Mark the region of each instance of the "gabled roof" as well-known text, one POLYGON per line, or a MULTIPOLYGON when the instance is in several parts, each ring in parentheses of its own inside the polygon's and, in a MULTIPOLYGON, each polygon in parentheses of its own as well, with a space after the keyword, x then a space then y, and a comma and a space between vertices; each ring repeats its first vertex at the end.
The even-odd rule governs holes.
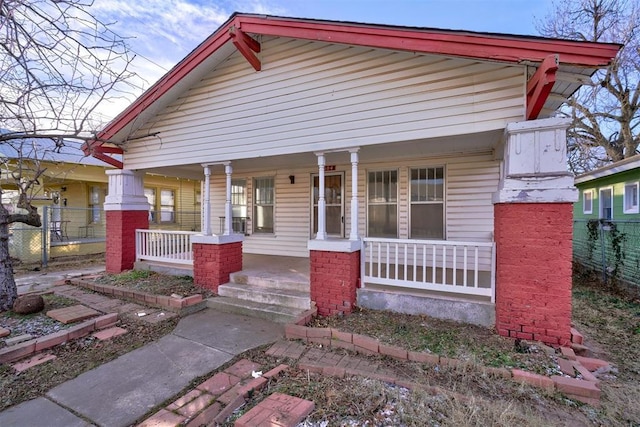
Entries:
POLYGON ((112 167, 112 166, 93 157, 85 155, 82 149, 82 143, 75 141, 65 140, 63 145, 56 147, 52 140, 45 138, 28 138, 22 139, 11 140, 0 143, 0 157, 11 159, 23 158, 55 163, 61 163, 78 164, 103 167, 112 167))
POLYGON ((260 51, 260 45, 251 35, 273 36, 439 55, 513 64, 536 65, 538 70, 531 79, 527 89, 532 107, 527 114, 535 118, 542 109, 554 110, 599 68, 608 66, 619 50, 621 45, 550 39, 538 37, 423 28, 392 26, 235 13, 217 30, 113 120, 97 136, 97 140, 83 146, 85 152, 120 168, 123 164, 108 155, 123 152, 117 145, 126 141, 130 134, 181 92, 210 69, 216 56, 225 57, 237 49, 256 70, 260 70, 261 64, 255 53, 260 51), (556 85, 556 71, 559 67, 566 82, 556 85), (559 96, 549 98, 552 88, 558 87, 559 96))
POLYGON ((575 184, 579 184, 591 181, 595 179, 601 178, 632 170, 637 169, 640 177, 640 153, 621 161, 615 162, 587 173, 579 175, 575 179, 575 184))

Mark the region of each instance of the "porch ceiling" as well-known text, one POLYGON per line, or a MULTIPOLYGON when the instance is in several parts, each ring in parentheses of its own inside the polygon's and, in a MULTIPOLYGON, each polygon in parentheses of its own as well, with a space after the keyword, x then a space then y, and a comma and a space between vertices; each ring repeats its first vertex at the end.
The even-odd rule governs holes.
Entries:
MULTIPOLYGON (((384 144, 361 147, 359 154, 359 160, 361 164, 378 162, 399 161, 409 159, 435 157, 460 156, 492 151, 502 140, 502 130, 493 131, 453 137, 434 138, 399 142, 391 144, 384 144)), ((247 173, 255 171, 273 170, 291 168, 317 167, 317 158, 314 152, 307 152, 265 157, 255 151, 254 157, 237 160, 229 159, 232 163, 234 173, 247 173)), ((145 169, 144 172, 182 178, 199 180, 203 178, 203 167, 200 163, 199 164, 177 165, 167 167, 145 169)), ((348 164, 350 160, 349 153, 345 151, 325 153, 327 164, 348 164)), ((223 171, 223 165, 213 166, 213 172, 217 173, 223 171)), ((354 140, 354 147, 359 146, 354 140)))

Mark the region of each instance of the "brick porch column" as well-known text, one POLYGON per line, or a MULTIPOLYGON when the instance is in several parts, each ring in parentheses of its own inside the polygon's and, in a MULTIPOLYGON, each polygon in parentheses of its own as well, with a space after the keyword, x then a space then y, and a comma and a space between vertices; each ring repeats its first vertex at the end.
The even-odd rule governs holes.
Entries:
POLYGON ((537 340, 554 345, 565 345, 570 342, 572 269, 572 205, 577 199, 577 191, 573 185, 573 176, 567 171, 566 146, 566 129, 569 122, 563 119, 545 119, 510 124, 506 127, 503 168, 498 192, 494 194, 494 228, 496 247, 496 328, 500 335, 516 338, 537 340))
POLYGON ((310 287, 311 299, 316 305, 319 315, 326 316, 341 314, 348 314, 352 312, 356 303, 356 293, 360 278, 360 264, 361 242, 348 240, 309 240, 308 245, 310 252, 310 287))
POLYGON ((117 273, 133 268, 136 256, 135 239, 135 229, 148 229, 149 203, 144 194, 143 179, 143 174, 129 170, 106 170, 109 180, 108 193, 105 199, 104 207, 106 214, 106 273, 117 273))
POLYGON ((230 273, 242 270, 242 247, 243 235, 239 234, 232 234, 230 235, 196 235, 191 238, 194 262, 193 269, 195 284, 211 290, 216 293, 218 292, 218 287, 223 284, 229 282, 230 273))

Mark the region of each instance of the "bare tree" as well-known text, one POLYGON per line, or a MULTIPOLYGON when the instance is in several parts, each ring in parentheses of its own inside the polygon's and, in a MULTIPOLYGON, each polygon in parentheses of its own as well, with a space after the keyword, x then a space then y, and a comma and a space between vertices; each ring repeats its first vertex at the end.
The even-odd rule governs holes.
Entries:
POLYGON ((619 43, 625 45, 610 67, 595 74, 591 83, 585 85, 569 99, 568 107, 561 112, 574 120, 568 134, 568 148, 571 166, 574 172, 584 172, 612 161, 618 161, 637 154, 640 141, 640 0, 555 0, 550 13, 541 21, 537 22, 537 30, 545 36, 587 41, 619 43))
POLYGON ((17 211, 12 212, 0 203, 0 311, 10 309, 17 295, 8 243, 9 225, 18 222, 38 227, 42 224, 40 215, 31 202, 35 192, 39 190, 39 180, 44 172, 42 165, 48 154, 57 151, 69 140, 84 141, 93 139, 100 124, 96 108, 103 101, 126 95, 130 88, 125 82, 133 75, 129 70, 131 60, 126 42, 110 30, 110 24, 102 22, 90 13, 91 0, 0 0, 0 143, 6 149, 10 147, 16 155, 2 157, 0 174, 2 185, 0 192, 9 188, 18 193, 17 211))

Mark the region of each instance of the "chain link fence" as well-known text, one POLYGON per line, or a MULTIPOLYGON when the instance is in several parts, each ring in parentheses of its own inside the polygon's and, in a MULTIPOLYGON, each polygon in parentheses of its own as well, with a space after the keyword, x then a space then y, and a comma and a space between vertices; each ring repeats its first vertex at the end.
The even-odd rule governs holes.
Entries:
MULTIPOLYGON (((37 263, 46 266, 49 260, 53 258, 68 256, 77 256, 105 253, 106 229, 106 219, 104 210, 98 207, 88 208, 79 208, 51 206, 45 206, 42 211, 42 227, 33 227, 19 223, 11 224, 9 241, 11 257, 22 263, 29 264, 37 263)), ((178 210, 164 216, 167 221, 155 222, 154 212, 149 212, 150 228, 157 229, 192 231, 200 231, 201 215, 200 211, 182 211, 178 210)))
POLYGON ((601 273, 604 282, 616 279, 635 287, 640 287, 640 220, 574 220, 573 235, 573 252, 574 260, 586 267, 601 273))

